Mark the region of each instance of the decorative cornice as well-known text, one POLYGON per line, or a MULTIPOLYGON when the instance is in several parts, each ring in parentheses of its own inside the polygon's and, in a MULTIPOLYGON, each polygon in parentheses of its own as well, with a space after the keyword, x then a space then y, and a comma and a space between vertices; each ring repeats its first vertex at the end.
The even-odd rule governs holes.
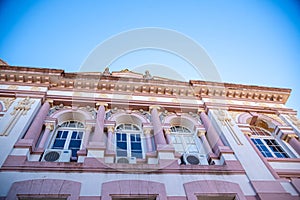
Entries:
POLYGON ((286 103, 292 89, 256 86, 237 84, 212 82, 197 80, 193 80, 186 82, 166 79, 144 79, 142 74, 132 72, 135 76, 132 77, 128 76, 121 77, 122 73, 129 73, 127 72, 113 72, 108 76, 100 72, 96 73, 89 72, 71 73, 65 73, 64 70, 41 68, 18 67, 12 66, 5 66, 1 68, 0 75, 0 83, 4 84, 21 85, 40 85, 47 86, 49 89, 75 91, 104 92, 134 94, 142 94, 164 96, 177 96, 185 98, 195 97, 200 99, 205 97, 214 98, 239 99, 257 101, 286 103))

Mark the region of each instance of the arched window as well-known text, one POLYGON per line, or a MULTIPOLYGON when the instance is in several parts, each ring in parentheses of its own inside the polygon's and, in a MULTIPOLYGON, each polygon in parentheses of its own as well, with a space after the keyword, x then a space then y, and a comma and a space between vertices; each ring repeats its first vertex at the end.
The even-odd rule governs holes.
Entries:
POLYGON ((271 158, 269 157, 282 158, 289 158, 289 156, 281 146, 271 134, 270 132, 260 127, 254 126, 250 126, 251 134, 252 132, 251 139, 251 140, 264 157, 271 158))
POLYGON ((66 121, 59 125, 57 129, 56 130, 56 134, 54 139, 51 145, 51 149, 58 149, 71 150, 71 160, 77 160, 77 152, 80 148, 84 132, 84 125, 82 122, 70 120, 71 121, 66 121))
POLYGON ((199 151, 196 143, 195 136, 188 128, 181 126, 173 126, 170 128, 171 132, 172 143, 176 151, 180 153, 186 153, 184 152, 191 153, 198 153, 199 151))
POLYGON ((141 130, 137 125, 131 124, 121 124, 116 127, 116 155, 119 157, 130 157, 143 158, 143 143, 141 137, 141 130))

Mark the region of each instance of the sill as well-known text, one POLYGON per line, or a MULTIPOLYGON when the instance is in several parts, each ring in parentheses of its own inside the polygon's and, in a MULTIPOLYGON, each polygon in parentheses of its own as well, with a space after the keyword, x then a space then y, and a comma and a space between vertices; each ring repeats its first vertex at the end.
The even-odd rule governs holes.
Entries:
POLYGON ((265 159, 269 162, 300 162, 300 158, 267 158, 265 159))
POLYGON ((86 158, 83 163, 71 162, 49 162, 31 161, 27 161, 26 156, 8 156, 0 171, 31 171, 72 172, 94 172, 105 173, 109 172, 124 173, 170 173, 191 174, 203 173, 222 174, 226 173, 231 174, 244 174, 245 172, 241 164, 237 161, 229 161, 224 164, 226 165, 179 165, 177 160, 171 160, 157 164, 144 164, 140 163, 134 164, 109 163, 105 163, 97 158, 86 158))

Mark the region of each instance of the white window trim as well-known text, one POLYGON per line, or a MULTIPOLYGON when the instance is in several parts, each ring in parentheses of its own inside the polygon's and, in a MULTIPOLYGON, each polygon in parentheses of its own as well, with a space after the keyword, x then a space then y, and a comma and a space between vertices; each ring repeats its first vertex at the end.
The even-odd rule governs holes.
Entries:
MULTIPOLYGON (((251 134, 250 139, 260 139, 260 140, 263 144, 268 150, 272 155, 274 157, 265 157, 262 152, 258 149, 255 143, 254 144, 252 140, 251 141, 255 146, 260 153, 266 158, 280 158, 282 157, 277 157, 273 150, 270 147, 265 141, 265 139, 268 139, 275 140, 276 143, 280 146, 284 153, 285 153, 289 156, 286 158, 291 158, 295 156, 293 154, 292 156, 289 149, 287 150, 285 145, 282 144, 280 140, 279 142, 278 139, 273 136, 270 132, 260 127, 254 127, 256 131, 256 129, 260 129, 268 134, 269 135, 260 135, 254 134, 252 128, 251 130, 252 136, 251 134)), ((283 158, 285 158, 284 156, 283 158)))
POLYGON ((140 136, 141 141, 142 159, 145 159, 145 143, 143 135, 143 131, 142 130, 139 126, 135 124, 131 124, 131 126, 134 126, 138 128, 140 130, 132 130, 126 129, 118 130, 118 128, 120 125, 124 125, 128 123, 117 124, 115 131, 115 138, 114 138, 116 154, 117 152, 117 138, 116 134, 119 133, 124 133, 126 134, 127 152, 127 157, 132 157, 131 152, 131 143, 130 134, 139 134, 140 136))
MULTIPOLYGON (((68 135, 67 136, 66 141, 62 150, 67 150, 70 148, 68 148, 70 143, 73 131, 81 132, 83 133, 79 150, 83 148, 82 147, 85 135, 85 127, 79 127, 81 128, 73 127, 60 127, 60 125, 61 125, 68 121, 76 121, 78 120, 68 120, 61 123, 61 124, 56 126, 55 130, 52 132, 53 134, 47 148, 54 149, 53 146, 58 133, 58 131, 68 131, 68 135)), ((82 123, 83 124, 82 122, 78 121, 78 122, 82 123)))
MULTIPOLYGON (((189 129, 186 127, 179 125, 174 125, 176 126, 172 126, 170 129, 171 130, 170 133, 172 139, 172 141, 174 136, 179 136, 181 141, 183 141, 183 143, 181 143, 184 149, 184 152, 177 151, 175 148, 176 153, 177 152, 182 153, 200 153, 199 140, 198 136, 189 129), (195 145, 197 149, 197 152, 189 152, 187 146, 188 146, 186 141, 185 141, 184 137, 187 137, 185 136, 190 136, 194 141, 195 145), (172 127, 182 127, 188 130, 190 132, 184 132, 172 131, 172 127)), ((175 143, 178 144, 180 143, 175 143)))

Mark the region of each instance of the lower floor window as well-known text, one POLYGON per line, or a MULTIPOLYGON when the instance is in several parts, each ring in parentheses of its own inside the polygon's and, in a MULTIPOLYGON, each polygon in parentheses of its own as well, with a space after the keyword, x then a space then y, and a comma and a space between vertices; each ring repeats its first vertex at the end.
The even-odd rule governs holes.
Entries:
POLYGON ((128 157, 143 158, 143 142, 141 136, 141 130, 137 125, 131 124, 121 124, 117 126, 116 131, 116 155, 119 157, 128 157))
POLYGON ((132 157, 141 158, 143 157, 142 150, 142 144, 140 136, 140 134, 136 134, 120 133, 116 133, 117 152, 117 156, 132 157))
POLYGON ((77 151, 80 149, 83 135, 83 131, 73 130, 59 130, 58 129, 57 134, 52 146, 52 149, 66 149, 71 150, 72 154, 71 156, 73 160, 77 158, 77 151))
POLYGON ((270 157, 285 158, 289 158, 288 154, 284 151, 282 147, 277 143, 275 139, 271 139, 267 138, 264 139, 260 138, 251 138, 252 142, 255 144, 258 149, 263 155, 265 157, 270 157))

